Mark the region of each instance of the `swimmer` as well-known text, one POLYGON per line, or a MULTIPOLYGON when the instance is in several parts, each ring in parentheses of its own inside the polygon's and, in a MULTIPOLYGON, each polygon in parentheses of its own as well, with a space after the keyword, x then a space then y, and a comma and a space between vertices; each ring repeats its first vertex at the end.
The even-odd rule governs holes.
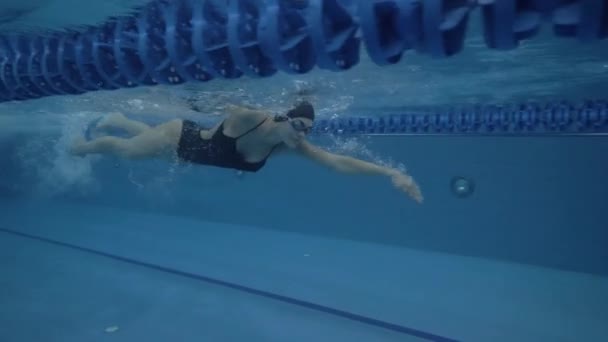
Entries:
POLYGON ((418 186, 412 177, 398 170, 342 155, 330 153, 306 141, 306 135, 311 131, 315 117, 314 107, 309 102, 301 102, 284 114, 273 116, 263 111, 230 105, 226 109, 228 116, 209 130, 190 120, 175 119, 153 127, 141 122, 132 120, 119 113, 111 114, 101 119, 95 129, 119 128, 133 137, 127 138, 104 136, 88 141, 82 137, 75 141, 71 148, 71 154, 83 157, 88 154, 109 154, 128 159, 165 158, 177 158, 183 162, 213 166, 249 172, 257 172, 265 165, 268 158, 284 152, 298 153, 335 171, 343 173, 376 175, 388 177, 396 188, 406 193, 419 203, 423 202, 423 197, 418 186))

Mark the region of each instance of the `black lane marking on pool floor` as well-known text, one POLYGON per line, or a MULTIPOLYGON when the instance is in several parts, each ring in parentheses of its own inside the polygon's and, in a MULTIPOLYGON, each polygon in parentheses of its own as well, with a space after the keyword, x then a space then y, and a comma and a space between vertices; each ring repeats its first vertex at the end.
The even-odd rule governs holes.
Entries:
POLYGON ((47 243, 101 256, 144 267, 213 284, 264 297, 333 315, 370 325, 390 330, 431 341, 442 342, 459 342, 457 340, 392 323, 379 320, 349 312, 294 298, 256 289, 242 285, 184 271, 174 269, 163 266, 116 255, 109 253, 60 241, 20 232, 10 229, 0 227, 0 232, 47 243))

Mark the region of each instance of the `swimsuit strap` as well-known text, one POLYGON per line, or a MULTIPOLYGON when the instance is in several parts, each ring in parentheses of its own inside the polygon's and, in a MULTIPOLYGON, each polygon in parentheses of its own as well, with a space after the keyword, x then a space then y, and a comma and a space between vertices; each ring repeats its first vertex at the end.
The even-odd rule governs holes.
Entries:
POLYGON ((265 159, 268 159, 272 153, 273 153, 275 149, 283 144, 284 143, 279 143, 275 145, 274 145, 270 152, 268 154, 265 159))
POLYGON ((235 140, 240 138, 248 134, 256 129, 264 123, 268 118, 266 118, 263 120, 255 126, 244 133, 234 138, 235 140))

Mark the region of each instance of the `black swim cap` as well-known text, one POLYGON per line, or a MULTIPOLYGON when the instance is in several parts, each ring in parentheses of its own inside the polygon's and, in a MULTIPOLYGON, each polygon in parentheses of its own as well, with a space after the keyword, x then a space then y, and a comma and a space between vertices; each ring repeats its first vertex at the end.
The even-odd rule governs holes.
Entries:
POLYGON ((314 121, 315 117, 314 107, 308 102, 304 101, 297 104, 294 108, 287 112, 287 117, 292 118, 298 118, 298 117, 310 119, 312 121, 314 121))

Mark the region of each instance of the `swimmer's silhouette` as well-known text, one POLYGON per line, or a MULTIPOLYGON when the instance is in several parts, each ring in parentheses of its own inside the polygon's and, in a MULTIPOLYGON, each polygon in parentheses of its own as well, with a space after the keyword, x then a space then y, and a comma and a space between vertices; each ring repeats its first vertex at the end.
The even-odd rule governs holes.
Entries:
POLYGON ((100 120, 96 127, 99 131, 108 128, 120 128, 133 136, 127 139, 111 136, 103 136, 90 141, 81 138, 74 143, 71 150, 72 154, 82 156, 95 153, 110 154, 129 159, 139 159, 161 157, 177 157, 184 162, 227 168, 250 172, 256 172, 265 166, 268 158, 282 152, 296 152, 336 171, 344 173, 380 175, 388 177, 396 188, 407 193, 419 203, 423 200, 420 190, 413 178, 399 170, 383 166, 346 156, 330 153, 308 142, 306 136, 312 128, 315 117, 314 107, 308 102, 301 102, 283 115, 272 116, 263 111, 233 106, 227 106, 228 117, 210 129, 204 128, 192 121, 177 119, 152 127, 144 123, 128 119, 123 114, 112 114, 100 120))

